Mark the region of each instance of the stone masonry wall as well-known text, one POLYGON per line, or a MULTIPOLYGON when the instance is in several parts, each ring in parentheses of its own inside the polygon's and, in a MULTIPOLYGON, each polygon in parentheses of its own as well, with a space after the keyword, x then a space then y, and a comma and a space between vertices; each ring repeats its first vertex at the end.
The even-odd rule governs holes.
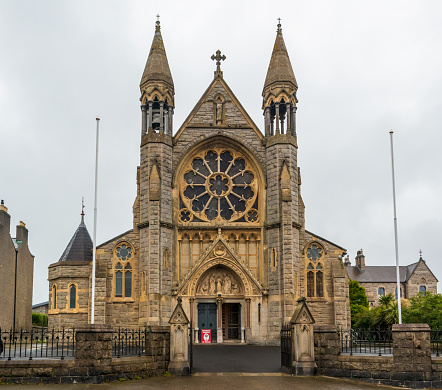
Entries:
POLYGON ((395 324, 392 329, 393 339, 393 355, 382 356, 370 355, 345 355, 341 354, 339 334, 336 326, 314 326, 315 359, 320 375, 349 378, 367 382, 396 386, 403 386, 413 388, 442 388, 442 359, 438 357, 431 357, 430 330, 427 324, 395 324))
POLYGON ((63 360, 57 359, 11 360, 0 360, 0 383, 14 383, 18 384, 29 383, 42 383, 46 384, 67 383, 100 383, 117 380, 121 378, 126 379, 151 376, 164 374, 167 370, 170 359, 170 327, 151 327, 148 335, 146 352, 145 356, 112 358, 112 329, 104 325, 91 325, 76 332, 76 354, 75 359, 67 359, 63 360))

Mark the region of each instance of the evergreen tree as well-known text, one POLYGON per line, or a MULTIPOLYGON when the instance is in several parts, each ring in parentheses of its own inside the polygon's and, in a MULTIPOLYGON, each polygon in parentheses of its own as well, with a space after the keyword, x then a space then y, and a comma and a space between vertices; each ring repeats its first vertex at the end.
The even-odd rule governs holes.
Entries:
POLYGON ((369 310, 369 305, 366 293, 365 288, 360 285, 358 281, 350 280, 349 285, 349 291, 351 314, 351 321, 352 327, 354 327, 359 317, 369 310))

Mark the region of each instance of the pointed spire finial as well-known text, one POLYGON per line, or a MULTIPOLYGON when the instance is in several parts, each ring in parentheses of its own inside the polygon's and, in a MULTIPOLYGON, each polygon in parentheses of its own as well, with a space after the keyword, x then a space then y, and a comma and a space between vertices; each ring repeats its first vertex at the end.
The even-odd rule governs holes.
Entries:
POLYGON ((226 56, 225 55, 221 55, 221 51, 217 49, 216 54, 217 55, 212 55, 211 58, 212 60, 216 60, 217 69, 216 70, 214 73, 216 78, 216 76, 218 76, 222 77, 223 75, 223 73, 220 68, 221 63, 221 59, 223 62, 226 58, 226 56))
POLYGON ((85 216, 84 210, 85 206, 84 205, 84 197, 82 197, 82 206, 81 219, 81 223, 84 224, 84 214, 85 216))
POLYGON ((160 15, 158 14, 156 15, 157 19, 156 24, 156 28, 155 32, 160 32, 160 19, 159 21, 160 15))
POLYGON ((278 18, 277 31, 278 33, 282 33, 281 23, 281 19, 280 17, 278 18))
POLYGON ((420 256, 420 260, 422 260, 422 250, 419 251, 420 256))

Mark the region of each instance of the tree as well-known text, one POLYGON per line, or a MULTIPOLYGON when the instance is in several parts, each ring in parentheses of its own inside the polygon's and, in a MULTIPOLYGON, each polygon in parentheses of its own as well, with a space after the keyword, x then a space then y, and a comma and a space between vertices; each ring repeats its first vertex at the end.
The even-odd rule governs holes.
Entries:
POLYGON ((358 281, 350 280, 349 285, 349 291, 351 314, 351 321, 352 327, 354 327, 360 316, 364 313, 369 311, 369 305, 366 293, 365 288, 360 285, 358 281))
POLYGON ((433 329, 442 329, 442 294, 434 294, 430 292, 420 293, 410 299, 410 306, 403 311, 403 323, 426 323, 433 329))

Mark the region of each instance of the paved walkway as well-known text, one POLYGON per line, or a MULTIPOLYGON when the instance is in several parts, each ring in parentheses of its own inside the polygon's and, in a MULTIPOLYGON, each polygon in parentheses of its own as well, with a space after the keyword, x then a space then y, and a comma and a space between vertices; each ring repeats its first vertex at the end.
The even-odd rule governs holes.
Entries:
POLYGON ((227 374, 225 375, 197 376, 185 377, 154 377, 152 378, 95 385, 81 384, 59 385, 2 385, 1 389, 43 390, 81 390, 85 389, 92 390, 132 390, 155 389, 198 390, 237 390, 247 390, 251 389, 255 390, 314 390, 318 389, 323 390, 372 390, 393 389, 391 387, 368 384, 346 380, 323 377, 305 377, 279 376, 273 377, 257 375, 258 376, 243 376, 239 374, 227 374))
POLYGON ((193 373, 282 373, 283 371, 280 366, 280 347, 253 346, 253 345, 238 344, 234 345, 230 344, 200 344, 193 347, 193 373))

